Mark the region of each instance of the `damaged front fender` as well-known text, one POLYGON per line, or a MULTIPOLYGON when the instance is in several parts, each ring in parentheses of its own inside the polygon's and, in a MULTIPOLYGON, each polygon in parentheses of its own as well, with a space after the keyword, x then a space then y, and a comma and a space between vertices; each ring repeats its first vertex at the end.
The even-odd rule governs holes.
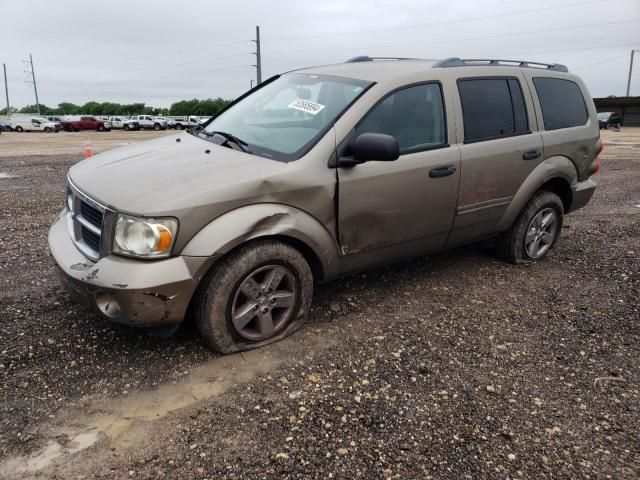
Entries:
POLYGON ((262 203, 239 208, 231 211, 214 220, 198 232, 190 241, 181 252, 183 256, 206 257, 224 255, 236 247, 246 242, 257 238, 278 236, 291 238, 306 245, 315 254, 321 265, 323 279, 337 274, 338 252, 336 240, 322 223, 304 211, 286 205, 269 203, 262 203))

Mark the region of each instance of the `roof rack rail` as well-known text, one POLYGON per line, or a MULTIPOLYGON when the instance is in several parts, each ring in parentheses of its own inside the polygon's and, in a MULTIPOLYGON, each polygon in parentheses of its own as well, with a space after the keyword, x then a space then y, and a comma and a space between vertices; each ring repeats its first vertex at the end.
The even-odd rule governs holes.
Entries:
POLYGON ((349 59, 344 63, 350 63, 365 62, 383 60, 418 60, 417 58, 403 57, 372 57, 363 55, 361 56, 357 56, 349 59))
POLYGON ((539 62, 515 60, 495 59, 463 59, 456 57, 450 57, 436 62, 433 66, 434 68, 441 67, 481 66, 514 66, 528 68, 539 68, 561 72, 569 72, 568 68, 564 65, 560 64, 551 64, 539 62))

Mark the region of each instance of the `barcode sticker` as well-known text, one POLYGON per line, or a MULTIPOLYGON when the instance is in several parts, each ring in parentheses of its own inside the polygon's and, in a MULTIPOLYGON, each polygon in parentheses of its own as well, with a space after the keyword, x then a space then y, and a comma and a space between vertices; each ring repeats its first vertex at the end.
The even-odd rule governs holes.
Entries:
POLYGON ((310 114, 315 115, 321 111, 325 106, 321 104, 308 100, 298 98, 287 106, 290 108, 302 111, 310 114))

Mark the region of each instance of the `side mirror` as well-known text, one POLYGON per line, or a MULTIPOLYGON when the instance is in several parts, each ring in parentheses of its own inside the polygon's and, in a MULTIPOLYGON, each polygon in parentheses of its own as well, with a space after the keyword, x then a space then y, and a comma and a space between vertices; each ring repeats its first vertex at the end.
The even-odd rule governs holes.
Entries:
POLYGON ((393 161, 399 159, 399 145, 397 139, 391 135, 375 133, 363 133, 356 138, 352 146, 353 157, 342 157, 339 161, 340 166, 346 167, 353 166, 370 161, 393 161))

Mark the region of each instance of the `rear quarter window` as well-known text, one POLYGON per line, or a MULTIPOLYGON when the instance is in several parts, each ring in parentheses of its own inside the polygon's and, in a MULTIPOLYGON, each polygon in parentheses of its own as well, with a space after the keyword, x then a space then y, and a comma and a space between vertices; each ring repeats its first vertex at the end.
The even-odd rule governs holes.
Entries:
POLYGON ((570 80, 547 77, 534 77, 533 81, 539 100, 542 112, 545 130, 553 130, 578 126, 586 124, 588 117, 586 105, 579 86, 574 82, 570 80))

